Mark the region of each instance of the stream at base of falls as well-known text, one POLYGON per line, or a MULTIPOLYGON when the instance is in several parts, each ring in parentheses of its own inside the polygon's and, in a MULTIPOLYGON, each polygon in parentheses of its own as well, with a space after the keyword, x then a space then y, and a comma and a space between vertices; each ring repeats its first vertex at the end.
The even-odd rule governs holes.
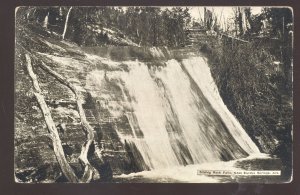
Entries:
POLYGON ((268 173, 272 173, 273 170, 280 170, 282 166, 280 159, 269 156, 265 154, 260 154, 258 155, 253 155, 246 158, 231 161, 223 162, 219 162, 198 164, 161 169, 156 170, 139 172, 135 173, 118 175, 115 176, 112 182, 121 183, 237 183, 273 183, 282 182, 282 178, 281 175, 254 175, 250 175, 249 171, 261 171, 262 174, 264 171, 268 171, 268 173), (230 171, 231 173, 227 175, 207 175, 207 171, 217 171, 222 173, 230 171), (249 172, 248 175, 243 174, 245 170, 249 172))

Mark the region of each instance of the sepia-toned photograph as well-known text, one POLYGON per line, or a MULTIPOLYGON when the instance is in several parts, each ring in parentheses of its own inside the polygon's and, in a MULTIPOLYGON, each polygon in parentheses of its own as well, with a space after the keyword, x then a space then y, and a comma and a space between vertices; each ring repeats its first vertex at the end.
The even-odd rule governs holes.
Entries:
POLYGON ((22 6, 15 9, 14 109, 14 178, 17 183, 284 183, 290 183, 293 179, 293 54, 294 22, 293 9, 289 7, 206 7, 200 6, 176 7, 134 6, 129 7, 91 6, 22 6))

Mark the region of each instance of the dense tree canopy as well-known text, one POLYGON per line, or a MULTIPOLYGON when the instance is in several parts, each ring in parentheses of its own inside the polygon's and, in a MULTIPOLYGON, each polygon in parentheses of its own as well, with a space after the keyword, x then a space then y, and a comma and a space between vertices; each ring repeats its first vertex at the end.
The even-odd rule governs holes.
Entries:
MULTIPOLYGON (((186 36, 184 32, 185 28, 191 23, 191 17, 188 11, 188 8, 176 7, 169 9, 162 9, 158 7, 130 7, 126 8, 118 7, 73 7, 73 8, 70 14, 68 31, 66 33, 66 38, 71 40, 81 45, 97 45, 110 44, 109 39, 105 31, 98 33, 93 32, 89 27, 90 26, 96 27, 101 29, 108 28, 117 32, 119 36, 124 37, 125 35, 139 45, 152 46, 166 45, 174 47, 183 46, 185 42, 186 36)), ((44 23, 47 16, 47 24, 50 29, 61 35, 64 29, 64 25, 69 8, 67 7, 22 7, 18 14, 23 15, 22 19, 28 22, 35 22, 40 24, 44 23)))

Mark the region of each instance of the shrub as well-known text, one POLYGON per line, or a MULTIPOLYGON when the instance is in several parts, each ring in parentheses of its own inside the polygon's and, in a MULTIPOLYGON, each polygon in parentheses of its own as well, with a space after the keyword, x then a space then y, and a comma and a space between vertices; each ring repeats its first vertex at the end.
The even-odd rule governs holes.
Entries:
POLYGON ((212 74, 216 82, 223 100, 231 112, 237 117, 252 139, 258 145, 262 152, 278 155, 285 163, 289 167, 291 160, 291 144, 292 114, 292 109, 290 105, 291 99, 289 92, 283 87, 286 80, 285 75, 282 71, 275 69, 273 61, 276 59, 266 47, 252 43, 225 43, 218 40, 210 40, 210 42, 201 45, 200 50, 205 53, 211 66, 212 74))

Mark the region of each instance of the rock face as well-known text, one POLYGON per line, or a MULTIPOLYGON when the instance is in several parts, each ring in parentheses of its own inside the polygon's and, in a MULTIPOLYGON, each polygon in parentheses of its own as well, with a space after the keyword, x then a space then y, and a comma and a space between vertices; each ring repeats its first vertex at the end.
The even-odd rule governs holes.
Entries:
MULTIPOLYGON (((42 38, 36 34, 31 34, 19 40, 25 47, 32 46, 31 54, 35 57, 33 63, 33 70, 37 75, 40 84, 47 103, 50 108, 51 114, 59 130, 59 134, 66 157, 69 163, 79 178, 83 172, 83 168, 78 159, 82 146, 86 140, 86 136, 81 126, 78 112, 76 106, 74 94, 66 87, 60 83, 37 66, 40 60, 44 61, 53 69, 64 76, 81 91, 85 94, 85 103, 83 106, 89 124, 93 127, 96 139, 96 143, 91 147, 88 158, 91 163, 99 172, 103 181, 110 180, 113 174, 127 173, 144 170, 135 161, 133 154, 139 151, 130 149, 128 145, 121 142, 116 130, 117 126, 122 126, 124 131, 129 131, 130 126, 126 117, 116 119, 111 116, 107 107, 102 107, 97 97, 92 97, 89 91, 85 89, 87 74, 96 67, 102 69, 107 66, 86 57, 79 48, 74 44, 63 41, 59 41, 49 38, 42 38), (101 150, 103 156, 104 164, 98 157, 91 155, 93 150, 101 150), (37 53, 41 51, 45 53, 37 53)), ((52 142, 49 137, 46 125, 39 107, 32 93, 32 84, 26 71, 22 47, 18 46, 16 54, 16 83, 15 81, 16 93, 15 132, 15 178, 17 182, 44 182, 67 181, 62 174, 53 151, 52 142)))

